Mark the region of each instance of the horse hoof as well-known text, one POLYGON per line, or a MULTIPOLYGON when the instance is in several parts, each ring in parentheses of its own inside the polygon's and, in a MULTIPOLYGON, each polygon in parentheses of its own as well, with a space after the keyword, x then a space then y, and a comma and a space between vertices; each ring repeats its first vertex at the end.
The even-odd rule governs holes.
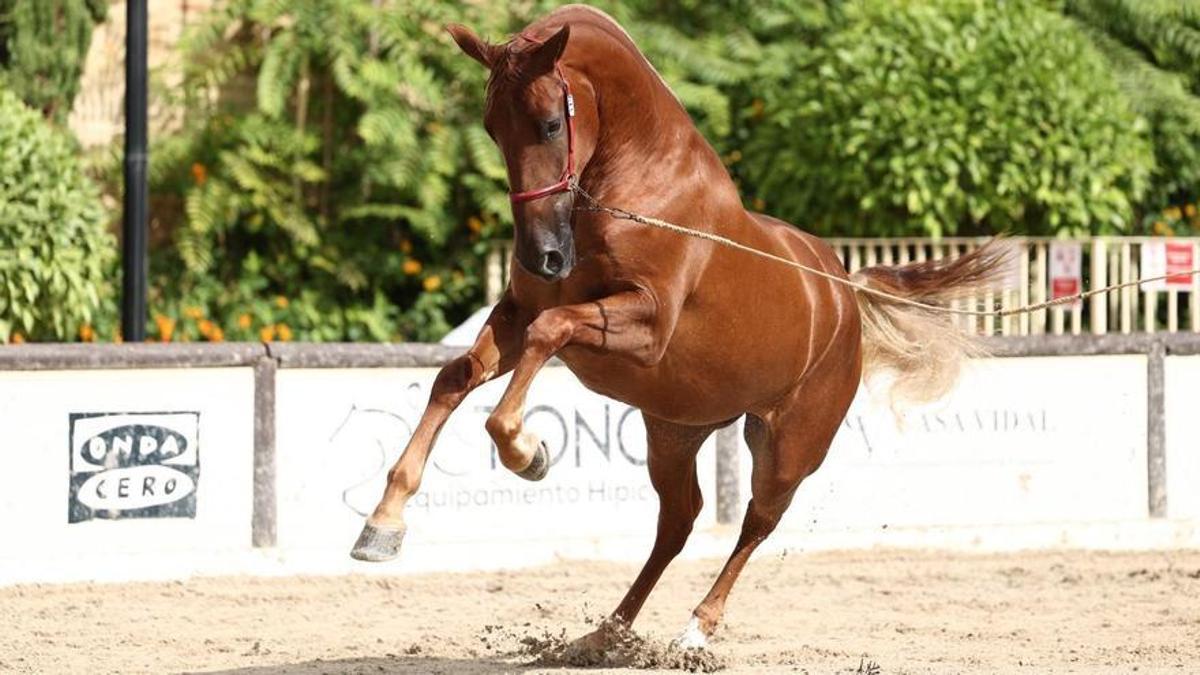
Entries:
POLYGON ((547 475, 550 467, 550 458, 548 448, 544 441, 539 441, 538 446, 533 458, 528 466, 524 469, 516 473, 517 476, 530 481, 540 481, 547 475))
POLYGON ((369 562, 381 562, 391 560, 397 557, 405 532, 405 527, 393 528, 372 526, 368 521, 364 526, 350 554, 353 559, 369 562))
POLYGON ((700 625, 699 619, 693 616, 684 630, 673 642, 674 647, 684 650, 697 649, 705 649, 707 646, 707 637, 700 625))

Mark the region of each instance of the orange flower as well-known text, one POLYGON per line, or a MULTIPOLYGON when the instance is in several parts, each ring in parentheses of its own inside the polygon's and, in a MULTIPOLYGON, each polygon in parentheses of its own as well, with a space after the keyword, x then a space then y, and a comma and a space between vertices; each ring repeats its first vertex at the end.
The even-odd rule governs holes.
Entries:
POLYGON ((200 307, 191 306, 184 309, 183 313, 185 317, 195 320, 200 320, 203 316, 203 311, 200 307))
POLYGON ((274 340, 275 336, 275 326, 268 325, 260 329, 259 334, 260 340, 263 342, 270 342, 274 340))
POLYGON ((440 288, 442 283, 439 275, 431 275, 433 276, 426 277, 423 282, 424 289, 429 292, 433 292, 440 288))
POLYGON ((207 338, 211 338, 212 335, 217 328, 213 323, 213 322, 207 319, 203 319, 198 322, 198 329, 201 335, 207 338))
POLYGON ((292 330, 285 324, 277 324, 277 331, 280 341, 286 342, 292 340, 293 336, 292 330))
POLYGON ((237 321, 239 328, 244 330, 249 329, 252 323, 251 316, 247 313, 243 313, 238 317, 237 321))
POLYGON ((161 314, 156 314, 154 320, 162 342, 170 342, 172 338, 176 322, 172 319, 161 314))
POLYGON ((121 332, 120 328, 115 328, 113 334, 113 344, 119 344, 123 343, 123 336, 121 332))
POLYGON ((1163 213, 1166 217, 1170 219, 1177 220, 1181 218, 1182 214, 1181 210, 1177 207, 1172 206, 1164 209, 1163 213))
POLYGON ((1197 206, 1194 204, 1188 204, 1185 208, 1185 213, 1188 217, 1192 217, 1196 216, 1197 212, 1197 206))
POLYGON ((13 332, 11 336, 11 344, 22 344, 26 342, 26 340, 22 333, 18 332, 13 332))
POLYGON ((483 228, 483 222, 477 217, 472 216, 468 218, 467 223, 468 227, 472 232, 476 233, 480 233, 483 228))
POLYGON ((286 309, 289 305, 289 299, 282 295, 278 295, 275 299, 275 303, 278 308, 282 309, 286 309))
POLYGON ((414 276, 420 273, 423 267, 420 261, 413 259, 408 259, 403 264, 403 270, 406 275, 414 276))
POLYGON ((194 180, 197 185, 200 186, 204 185, 207 179, 207 168, 202 164, 197 162, 192 164, 191 169, 191 173, 194 180))
POLYGON ((224 334, 222 329, 218 326, 214 326, 210 334, 206 336, 212 342, 222 342, 224 339, 224 334))
POLYGON ((95 331, 90 324, 84 324, 80 326, 79 333, 81 341, 86 342, 93 342, 95 338, 95 331))

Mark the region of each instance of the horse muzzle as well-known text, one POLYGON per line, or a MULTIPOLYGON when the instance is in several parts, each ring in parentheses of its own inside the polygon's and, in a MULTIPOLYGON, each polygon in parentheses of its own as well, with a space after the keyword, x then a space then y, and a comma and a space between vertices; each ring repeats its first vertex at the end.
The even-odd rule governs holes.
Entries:
POLYGON ((570 242, 566 242, 566 246, 555 248, 548 248, 539 250, 532 256, 533 260, 527 261, 517 257, 523 268, 528 272, 547 282, 555 282, 566 278, 574 268, 575 260, 574 246, 570 242))

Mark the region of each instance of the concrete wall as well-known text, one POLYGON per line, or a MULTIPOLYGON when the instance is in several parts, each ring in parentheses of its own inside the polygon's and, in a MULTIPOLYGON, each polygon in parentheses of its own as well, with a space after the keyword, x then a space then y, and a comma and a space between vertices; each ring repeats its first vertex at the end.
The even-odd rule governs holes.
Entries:
MULTIPOLYGON (((638 560, 652 541, 657 503, 644 469, 646 450, 640 416, 626 405, 589 393, 562 367, 550 367, 536 379, 527 408, 528 425, 548 441, 556 462, 545 482, 528 484, 500 468, 481 424, 503 389, 504 379, 475 391, 450 421, 433 454, 421 492, 409 506, 410 533, 400 562, 374 567, 350 561, 346 553, 424 405, 436 369, 457 351, 429 345, 24 346, 0 348, 0 429, 8 443, 8 469, 0 474, 0 582, 162 578, 204 573, 387 572, 528 565, 564 557, 638 560)), ((824 466, 802 486, 791 510, 765 550, 877 546, 959 547, 984 550, 1065 545, 1109 548, 1200 545, 1200 414, 1200 340, 1184 336, 1007 341, 995 345, 999 356, 973 363, 958 388, 944 400, 897 417, 881 398, 861 390, 824 466)), ((720 432, 702 451, 699 464, 706 505, 685 556, 726 555, 750 489, 750 458, 734 433, 720 432)))
POLYGON ((164 555, 163 569, 142 569, 139 574, 171 576, 172 560, 221 555, 247 549, 250 543, 253 485, 253 369, 244 367, 191 369, 0 371, 0 423, 8 458, 0 480, 0 583, 53 578, 87 578, 115 573, 144 552, 164 555))
POLYGON ((1164 376, 1164 408, 1166 479, 1166 490, 1168 497, 1167 513, 1172 518, 1200 521, 1200 356, 1169 356, 1165 358, 1164 376))

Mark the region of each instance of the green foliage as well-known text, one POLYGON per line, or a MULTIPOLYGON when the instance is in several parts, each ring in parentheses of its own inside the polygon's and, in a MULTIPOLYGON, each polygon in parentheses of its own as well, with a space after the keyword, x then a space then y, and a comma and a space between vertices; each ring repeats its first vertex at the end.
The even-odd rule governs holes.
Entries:
POLYGON ((1068 0, 1064 7, 1107 58, 1133 108, 1149 122, 1157 165, 1151 181, 1151 188, 1141 203, 1143 211, 1154 212, 1169 206, 1181 207, 1200 198, 1200 0, 1068 0))
POLYGON ((79 169, 74 142, 25 105, 12 93, 0 88, 0 184, 0 342, 7 342, 19 336, 35 340, 70 340, 89 322, 110 290, 104 273, 111 271, 115 244, 105 228, 105 216, 96 187, 79 169))
POLYGON ((65 120, 79 87, 79 82, 90 43, 94 24, 103 21, 107 14, 107 0, 0 0, 0 83, 13 91, 29 105, 40 111, 47 117, 61 123, 65 120))
POLYGON ((863 235, 933 235, 1007 231, 1026 234, 1118 232, 1131 216, 1131 201, 1142 194, 1153 159, 1137 118, 1131 112, 1102 58, 1064 18, 1026 2, 991 3, 973 0, 892 3, 879 0, 857 4, 847 10, 846 25, 793 62, 792 75, 763 84, 766 112, 745 149, 745 172, 769 211, 818 232, 863 235))
MULTIPOLYGON (((185 79, 176 102, 189 113, 184 132, 158 142, 152 190, 169 206, 173 194, 183 216, 170 234, 172 246, 156 250, 152 267, 154 310, 175 317, 182 307, 203 306, 204 314, 220 318, 227 335, 230 317, 241 317, 265 297, 282 296, 290 299, 290 327, 301 339, 434 339, 479 301, 478 279, 485 238, 504 232, 511 222, 503 163, 481 126, 485 70, 459 53, 443 26, 452 21, 465 21, 485 33, 500 37, 532 18, 527 14, 433 3, 408 3, 403 12, 391 4, 344 0, 269 1, 238 0, 216 11, 186 37, 181 50, 185 79)), ((266 326, 278 318, 252 312, 266 326)))
MULTIPOLYGON (((370 3, 359 0, 234 0, 189 32, 179 50, 185 81, 167 91, 187 114, 182 132, 156 141, 152 188, 159 217, 173 223, 167 246, 156 247, 153 255, 151 305, 165 320, 183 321, 183 309, 198 310, 232 336, 231 321, 252 314, 252 329, 286 323, 302 339, 435 339, 479 303, 479 274, 489 238, 512 236, 504 163, 481 123, 486 72, 458 51, 443 26, 460 21, 499 41, 556 5, 550 2, 523 3, 515 7, 441 3, 370 3), (291 315, 250 310, 276 294, 290 299, 291 315)), ((733 111, 750 102, 756 68, 773 55, 761 39, 802 33, 810 38, 828 25, 822 0, 740 3, 752 28, 721 34, 730 9, 716 11, 701 2, 681 9, 647 1, 603 5, 630 28, 711 139, 721 146, 731 143, 742 123, 733 111)))
POLYGON ((630 0, 602 5, 628 28, 638 44, 689 110, 702 133, 722 155, 734 155, 728 161, 735 180, 743 179, 737 160, 752 132, 752 124, 761 114, 763 91, 768 84, 785 81, 799 59, 803 59, 822 38, 839 27, 844 0, 738 0, 727 4, 691 0, 668 4, 653 0, 630 0))
MULTIPOLYGON (((1200 167, 1189 108, 1197 86, 1186 55, 1189 33, 1146 47, 1146 31, 1128 34, 1078 10, 1085 0, 900 0, 735 0, 721 4, 697 0, 600 0, 597 4, 624 24, 722 155, 751 205, 824 234, 897 234, 1115 232, 1140 218, 1163 219, 1132 207, 1184 192, 1200 167), (1158 84, 1134 97, 1130 84, 1148 78, 1137 69, 1153 68, 1158 84)), ((451 3, 401 0, 229 0, 189 30, 177 52, 182 81, 156 85, 160 104, 183 113, 170 134, 153 139, 152 190, 155 219, 150 298, 158 337, 176 339, 428 340, 436 338, 481 301, 478 275, 489 240, 512 236, 504 163, 480 124, 486 73, 454 46, 443 26, 460 21, 498 42, 560 3, 547 1, 451 3)), ((1089 6, 1126 7, 1134 0, 1093 0, 1089 6)), ((1191 27, 1193 14, 1172 15, 1174 22, 1191 27)))

